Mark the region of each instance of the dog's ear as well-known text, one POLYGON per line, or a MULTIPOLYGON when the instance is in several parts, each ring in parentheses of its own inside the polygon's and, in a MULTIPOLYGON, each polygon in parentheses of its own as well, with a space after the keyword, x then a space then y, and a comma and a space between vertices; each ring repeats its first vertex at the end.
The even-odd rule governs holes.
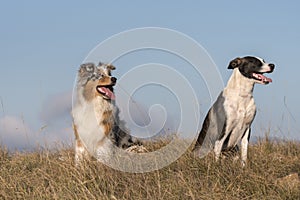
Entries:
POLYGON ((108 64, 107 67, 107 69, 111 70, 115 70, 116 68, 114 65, 110 64, 108 64))
POLYGON ((81 64, 80 67, 79 71, 80 73, 87 72, 94 72, 95 67, 94 63, 83 63, 85 64, 81 64))
POLYGON ((243 61, 242 58, 238 58, 240 57, 236 58, 229 63, 228 69, 233 69, 240 66, 241 65, 243 61))
POLYGON ((100 61, 98 64, 98 66, 101 66, 105 64, 100 61))

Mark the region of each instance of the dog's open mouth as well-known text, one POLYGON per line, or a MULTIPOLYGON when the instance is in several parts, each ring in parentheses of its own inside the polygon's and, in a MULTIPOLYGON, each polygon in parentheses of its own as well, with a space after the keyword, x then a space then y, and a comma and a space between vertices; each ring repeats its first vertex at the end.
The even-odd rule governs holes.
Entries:
POLYGON ((255 79, 264 84, 268 84, 268 83, 272 82, 272 79, 265 76, 261 73, 253 73, 252 75, 255 79))
POLYGON ((113 87, 112 85, 106 86, 102 86, 98 85, 97 87, 97 91, 104 96, 104 98, 112 100, 115 100, 115 94, 113 92, 113 87))

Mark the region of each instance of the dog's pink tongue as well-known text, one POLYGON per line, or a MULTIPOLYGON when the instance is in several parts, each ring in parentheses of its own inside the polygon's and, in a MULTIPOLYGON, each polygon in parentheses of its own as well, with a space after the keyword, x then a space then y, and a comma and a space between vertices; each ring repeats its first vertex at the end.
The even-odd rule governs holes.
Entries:
POLYGON ((261 74, 258 74, 258 75, 261 79, 263 82, 272 82, 272 79, 265 76, 261 74))
POLYGON ((104 87, 100 87, 99 89, 101 92, 101 93, 105 94, 105 97, 106 95, 109 99, 114 100, 115 100, 115 96, 113 92, 108 88, 104 87))

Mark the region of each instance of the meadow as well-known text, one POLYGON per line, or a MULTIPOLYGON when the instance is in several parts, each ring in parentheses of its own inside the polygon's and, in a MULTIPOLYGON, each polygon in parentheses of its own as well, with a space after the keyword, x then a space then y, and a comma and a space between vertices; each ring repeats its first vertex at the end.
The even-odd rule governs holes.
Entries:
POLYGON ((300 173, 300 143, 288 141, 270 141, 266 137, 251 145, 248 152, 249 158, 246 168, 241 168, 240 162, 234 162, 230 157, 223 159, 219 162, 215 162, 212 154, 202 159, 196 159, 189 150, 177 161, 162 169, 146 173, 127 173, 114 170, 94 160, 85 160, 81 166, 75 167, 74 162, 74 152, 72 147, 59 148, 55 150, 36 150, 32 152, 8 152, 4 147, 0 148, 0 199, 114 199, 154 200, 163 199, 232 199, 270 199, 274 200, 281 199, 300 199, 300 187, 298 174, 300 173))

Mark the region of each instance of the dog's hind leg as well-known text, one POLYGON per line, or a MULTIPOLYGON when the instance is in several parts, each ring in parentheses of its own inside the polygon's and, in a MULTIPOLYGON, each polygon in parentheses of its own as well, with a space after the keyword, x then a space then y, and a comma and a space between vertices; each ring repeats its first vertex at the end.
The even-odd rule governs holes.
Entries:
POLYGON ((241 154, 242 162, 242 166, 245 166, 246 165, 247 157, 247 153, 249 140, 250 136, 251 129, 252 128, 248 127, 244 134, 242 138, 241 145, 241 154))

